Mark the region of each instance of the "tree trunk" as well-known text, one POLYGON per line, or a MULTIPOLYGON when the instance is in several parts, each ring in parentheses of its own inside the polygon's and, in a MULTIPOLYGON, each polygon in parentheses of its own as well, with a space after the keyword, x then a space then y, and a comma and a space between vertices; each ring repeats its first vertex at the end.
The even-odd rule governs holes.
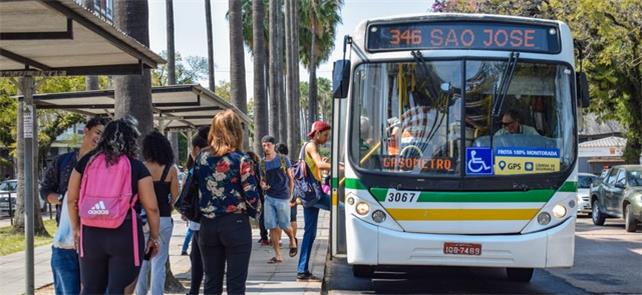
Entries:
POLYGON ((208 59, 208 71, 209 89, 213 92, 215 92, 215 80, 214 65, 213 42, 212 22, 211 9, 211 5, 210 0, 204 0, 205 4, 206 21, 207 33, 208 59))
MULTIPOLYGON (((85 86, 86 90, 99 90, 99 81, 98 76, 92 75, 85 77, 85 86)), ((94 10, 94 0, 83 0, 83 5, 89 10, 93 12, 94 10)))
POLYGON ((279 82, 278 74, 279 76, 278 67, 278 47, 277 20, 278 22, 277 14, 279 0, 269 0, 269 72, 268 76, 269 82, 269 134, 278 138, 279 128, 279 119, 278 115, 279 111, 278 98, 279 87, 278 80, 279 82))
MULTIPOLYGON (((153 126, 153 117, 151 99, 151 78, 149 69, 145 69, 141 75, 114 76, 115 100, 115 117, 120 118, 130 115, 138 120, 138 128, 142 135, 141 138, 152 130, 153 126)), ((128 35, 134 38, 145 46, 149 46, 148 11, 148 5, 147 0, 140 0, 136 1, 117 1, 114 3, 115 7, 115 25, 128 35)))
POLYGON ((267 100, 265 82, 265 60, 266 56, 265 47, 264 22, 265 14, 265 9, 263 1, 252 1, 253 23, 253 43, 254 61, 253 65, 254 79, 254 151, 261 151, 261 138, 268 134, 268 125, 267 100))
POLYGON ((243 37, 241 15, 241 1, 235 0, 229 0, 229 23, 230 31, 229 35, 230 43, 230 57, 231 103, 244 113, 247 113, 246 92, 245 74, 244 53, 243 37))
POLYGON ((176 69, 175 62, 174 29, 173 0, 166 0, 166 19, 167 55, 167 59, 168 81, 168 85, 176 85, 176 69))
MULTIPOLYGON (((167 59, 168 85, 177 85, 176 78, 175 53, 174 17, 173 10, 173 0, 166 0, 166 13, 167 33, 166 31, 167 39, 167 59)), ((174 163, 178 163, 178 152, 179 148, 178 143, 178 135, 176 131, 171 131, 167 133, 168 135, 168 139, 171 145, 174 157, 174 163)))
POLYGON ((296 160, 298 153, 300 141, 299 132, 300 134, 299 126, 300 122, 299 117, 299 94, 298 71, 298 24, 297 26, 298 17, 297 0, 286 0, 286 37, 289 42, 286 42, 287 69, 288 77, 288 99, 287 124, 288 128, 287 141, 291 160, 296 160))
POLYGON ((279 42, 278 46, 279 60, 279 70, 280 74, 279 90, 279 140, 280 143, 287 143, 287 130, 289 127, 287 123, 287 113, 288 103, 286 93, 286 78, 285 51, 284 49, 286 45, 285 34, 285 15, 282 9, 284 0, 279 0, 278 18, 278 38, 279 42))
MULTIPOLYGON (((309 71, 309 89, 308 122, 312 123, 312 122, 316 121, 317 115, 317 92, 316 69, 316 49, 315 51, 316 43, 316 25, 315 16, 311 15, 311 27, 312 35, 311 33, 310 60, 308 69, 309 71)), ((315 12, 311 12, 312 15, 315 12)))

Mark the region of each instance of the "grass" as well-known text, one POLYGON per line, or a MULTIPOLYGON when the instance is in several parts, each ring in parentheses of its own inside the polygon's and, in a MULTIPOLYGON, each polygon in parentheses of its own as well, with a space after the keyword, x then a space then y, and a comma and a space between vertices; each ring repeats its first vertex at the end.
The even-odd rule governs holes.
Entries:
MULTIPOLYGON (((12 233, 12 229, 11 225, 6 227, 0 227, 0 256, 4 256, 10 254, 22 251, 24 250, 25 242, 25 237, 23 233, 15 234, 17 233, 12 233)), ((45 245, 51 243, 56 229, 56 225, 55 220, 48 220, 44 220, 45 227, 47 231, 52 237, 48 237, 34 236, 34 247, 45 245)))

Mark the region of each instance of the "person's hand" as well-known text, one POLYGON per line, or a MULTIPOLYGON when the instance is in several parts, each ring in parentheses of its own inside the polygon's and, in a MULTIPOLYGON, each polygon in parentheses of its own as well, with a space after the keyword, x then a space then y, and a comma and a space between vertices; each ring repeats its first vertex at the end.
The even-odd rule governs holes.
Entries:
POLYGON ((78 230, 73 230, 74 246, 76 250, 76 251, 80 251, 80 246, 81 248, 80 241, 80 231, 78 230))
POLYGON ((150 237, 147 242, 147 243, 144 254, 145 253, 151 253, 150 258, 155 256, 159 251, 160 247, 159 239, 157 238, 152 238, 150 237))
POLYGON ((328 163, 330 162, 329 158, 327 157, 323 157, 322 160, 323 162, 328 163))
POLYGON ((271 187, 263 180, 261 180, 260 185, 263 190, 267 190, 271 187))
POLYGON ((298 204, 297 203, 296 199, 292 200, 291 200, 289 204, 291 208, 292 207, 294 207, 298 204))

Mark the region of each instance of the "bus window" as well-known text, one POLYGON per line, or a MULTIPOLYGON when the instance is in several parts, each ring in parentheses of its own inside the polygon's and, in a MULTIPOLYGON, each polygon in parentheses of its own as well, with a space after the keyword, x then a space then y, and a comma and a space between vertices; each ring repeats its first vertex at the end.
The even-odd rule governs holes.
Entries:
POLYGON ((499 116, 493 116, 492 110, 504 73, 505 61, 467 61, 466 66, 466 100, 465 107, 466 147, 490 148, 494 156, 494 174, 499 175, 545 173, 564 171, 573 163, 574 145, 569 143, 574 141, 574 131, 564 126, 572 126, 573 114, 571 99, 570 76, 572 72, 566 66, 551 64, 542 64, 519 62, 510 83, 504 100, 498 103, 499 116))

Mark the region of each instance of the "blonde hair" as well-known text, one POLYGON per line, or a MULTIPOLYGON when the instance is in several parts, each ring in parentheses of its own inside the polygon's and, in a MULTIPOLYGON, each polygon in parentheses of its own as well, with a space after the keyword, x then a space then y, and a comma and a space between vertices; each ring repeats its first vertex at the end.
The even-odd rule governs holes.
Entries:
POLYGON ((233 151, 242 149, 243 143, 243 134, 241 120, 239 116, 231 109, 226 110, 218 113, 213 117, 208 137, 209 144, 212 148, 212 153, 217 156, 220 156, 233 151))

